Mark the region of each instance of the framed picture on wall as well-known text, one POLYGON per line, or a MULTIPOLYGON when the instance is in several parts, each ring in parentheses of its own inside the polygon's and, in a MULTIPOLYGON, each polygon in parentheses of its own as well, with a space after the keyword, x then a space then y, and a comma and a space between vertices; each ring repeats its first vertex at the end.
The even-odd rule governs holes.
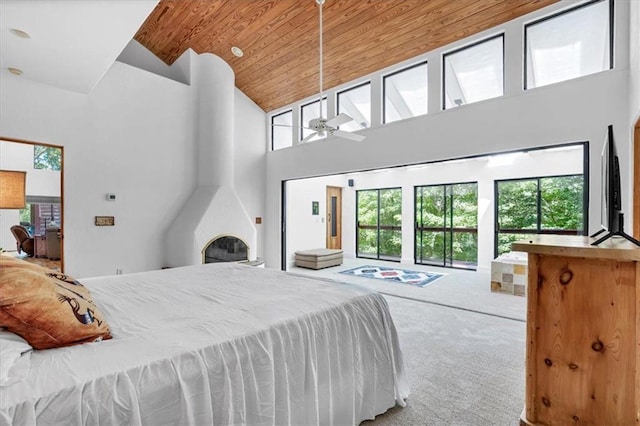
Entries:
POLYGON ((312 215, 319 215, 319 202, 317 201, 312 201, 312 215))

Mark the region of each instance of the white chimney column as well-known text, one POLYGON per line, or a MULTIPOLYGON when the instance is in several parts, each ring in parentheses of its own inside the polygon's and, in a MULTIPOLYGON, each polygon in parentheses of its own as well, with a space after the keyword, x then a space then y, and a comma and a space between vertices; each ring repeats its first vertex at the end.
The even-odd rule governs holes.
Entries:
POLYGON ((196 80, 194 85, 197 89, 197 107, 198 175, 198 184, 206 186, 223 186, 234 187, 234 158, 233 154, 234 122, 235 76, 230 66, 220 58, 212 54, 203 53, 195 63, 197 67, 195 74, 196 80))

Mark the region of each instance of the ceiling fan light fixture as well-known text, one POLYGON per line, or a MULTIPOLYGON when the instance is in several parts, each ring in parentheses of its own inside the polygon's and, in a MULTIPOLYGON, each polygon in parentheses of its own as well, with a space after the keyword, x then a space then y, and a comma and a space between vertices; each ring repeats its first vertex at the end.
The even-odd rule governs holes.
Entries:
POLYGON ((231 48, 231 52, 237 57, 242 57, 244 54, 243 50, 240 48, 236 46, 232 46, 231 48))
POLYGON ((22 30, 14 28, 12 28, 8 31, 12 34, 20 38, 26 39, 30 39, 32 37, 28 33, 22 30))

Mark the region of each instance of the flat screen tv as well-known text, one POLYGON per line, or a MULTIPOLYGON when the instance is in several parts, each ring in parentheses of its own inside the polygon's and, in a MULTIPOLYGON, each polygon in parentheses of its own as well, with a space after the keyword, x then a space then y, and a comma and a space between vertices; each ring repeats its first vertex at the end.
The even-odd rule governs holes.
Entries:
POLYGON ((613 126, 609 124, 606 134, 601 155, 601 230, 592 236, 595 237, 604 232, 607 233, 591 244, 597 245, 613 236, 619 236, 640 245, 638 241, 624 233, 624 222, 622 210, 622 199, 620 169, 620 164, 614 140, 613 126))
POLYGON ((601 225, 604 230, 614 232, 619 230, 618 214, 621 210, 620 187, 620 178, 619 161, 613 137, 613 126, 609 124, 601 155, 601 178, 602 182, 601 201, 601 225))

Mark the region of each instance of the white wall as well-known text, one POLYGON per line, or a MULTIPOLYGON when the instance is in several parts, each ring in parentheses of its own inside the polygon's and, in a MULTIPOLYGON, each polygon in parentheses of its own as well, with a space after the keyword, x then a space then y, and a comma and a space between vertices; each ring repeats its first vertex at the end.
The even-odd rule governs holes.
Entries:
MULTIPOLYGON (((522 88, 522 66, 523 23, 576 3, 562 2, 462 41, 423 55, 415 60, 427 59, 429 63, 429 115, 381 126, 376 125, 360 132, 368 137, 360 143, 335 138, 267 153, 267 213, 269 217, 279 217, 280 197, 280 181, 289 179, 464 157, 474 155, 579 141, 591 142, 590 157, 591 170, 590 193, 590 229, 597 229, 600 200, 599 156, 607 125, 612 123, 616 131, 616 141, 619 152, 630 153, 629 122, 629 2, 616 2, 616 69, 527 91, 522 88), (444 111, 437 110, 440 103, 440 75, 442 53, 471 42, 504 31, 505 35, 505 96, 444 111)), ((268 267, 279 267, 279 223, 270 223, 267 230, 267 244, 270 248, 266 258, 268 267)), ((623 170, 623 194, 630 194, 629 167, 623 170)), ((381 94, 379 90, 372 95, 373 108, 379 108, 381 94)), ((623 209, 627 212, 631 211, 631 197, 625 196, 623 209)), ((383 71, 368 77, 377 83, 380 79, 383 71)), ((335 98, 335 93, 329 90, 329 103, 335 98)))
MULTIPOLYGON (((326 195, 326 186, 347 187, 345 176, 339 175, 288 182, 287 187, 287 208, 286 212, 287 224, 287 258, 289 263, 293 263, 295 251, 326 247, 326 214, 327 210, 326 195), (312 201, 318 201, 318 215, 312 215, 312 201)), ((352 207, 345 205, 346 189, 343 189, 342 224, 343 234, 343 250, 347 253, 345 246, 346 227, 352 215, 352 207)))
MULTIPOLYGON (((0 136, 61 145, 65 147, 64 183, 65 219, 65 271, 78 277, 114 274, 117 268, 125 273, 161 268, 164 264, 165 231, 195 187, 196 178, 193 112, 193 90, 186 85, 116 61, 102 80, 89 95, 83 95, 32 82, 4 72, 0 81, 1 103, 0 136), (96 227, 93 220, 96 215, 115 215, 115 227, 96 227), (118 201, 110 202, 105 199, 106 193, 115 193, 118 201)), ((236 109, 237 123, 253 123, 242 130, 243 139, 235 147, 248 152, 247 156, 237 155, 236 170, 244 173, 243 179, 258 185, 243 185, 239 192, 253 214, 265 216, 262 202, 264 195, 264 169, 255 166, 260 152, 264 152, 264 114, 239 94, 236 109)))
MULTIPOLYGON (((5 170, 11 170, 26 171, 26 196, 43 196, 60 197, 61 179, 60 171, 37 169, 33 168, 34 158, 34 149, 33 145, 0 140, 0 169, 5 170)), ((0 247, 6 250, 15 250, 16 241, 10 231, 10 227, 19 223, 19 210, 14 209, 10 210, 4 209, 0 209, 0 247)))
POLYGON ((128 64, 141 69, 146 70, 152 73, 166 77, 182 83, 189 84, 191 80, 191 58, 192 52, 189 48, 169 66, 162 60, 153 54, 143 45, 134 39, 132 39, 118 57, 117 61, 128 64))
POLYGON ((2 135, 65 146, 64 183, 64 256, 66 272, 79 277, 85 276, 114 274, 117 268, 130 272, 159 268, 162 264, 163 231, 190 191, 194 179, 190 96, 189 87, 117 62, 89 95, 81 95, 2 74, 2 135), (96 227, 93 220, 96 215, 115 215, 115 227, 96 227), (105 199, 106 193, 115 193, 118 201, 110 202, 105 199))
POLYGON ((342 234, 344 255, 351 258, 355 257, 356 233, 356 191, 360 190, 401 187, 402 193, 402 264, 414 264, 414 186, 469 182, 478 182, 478 270, 488 270, 494 253, 494 180, 570 174, 581 174, 583 170, 583 153, 581 145, 576 147, 536 151, 515 155, 497 156, 503 158, 508 157, 512 161, 499 163, 487 156, 459 161, 445 162, 399 168, 290 181, 287 185, 287 245, 288 261, 292 262, 295 251, 325 246, 324 202, 326 185, 343 186, 342 234), (311 199, 321 201, 321 216, 311 216, 311 199), (353 179, 354 187, 348 187, 348 179, 353 179))
POLYGON ((632 124, 640 117, 640 1, 632 1, 630 4, 630 11, 629 15, 630 27, 629 59, 630 67, 630 109, 632 124))
MULTIPOLYGON (((264 134, 266 133, 265 112, 241 91, 236 88, 235 105, 234 136, 235 189, 249 216, 255 222, 256 217, 262 217, 262 224, 255 224, 257 236, 256 256, 263 258, 265 250, 265 242, 264 229, 266 220, 265 213, 265 203, 266 183, 264 177, 266 172, 264 134)), ((251 248, 252 253, 255 248, 251 248)))
MULTIPOLYGON (((635 125, 640 119, 640 1, 631 1, 629 17, 630 25, 629 60, 630 64, 629 83, 629 115, 630 123, 628 131, 630 141, 633 141, 634 130, 635 125)), ((632 234, 633 230, 631 223, 635 215, 640 215, 640 211, 624 210, 633 213, 633 215, 627 213, 625 218, 627 222, 625 225, 627 233, 632 234)), ((629 155, 626 163, 622 157, 621 159, 627 170, 633 171, 634 165, 633 159, 635 155, 629 155)), ((628 198, 631 200, 632 196, 633 182, 633 173, 629 172, 628 183, 630 189, 628 198)), ((634 152, 633 142, 631 144, 631 152, 634 152)))

